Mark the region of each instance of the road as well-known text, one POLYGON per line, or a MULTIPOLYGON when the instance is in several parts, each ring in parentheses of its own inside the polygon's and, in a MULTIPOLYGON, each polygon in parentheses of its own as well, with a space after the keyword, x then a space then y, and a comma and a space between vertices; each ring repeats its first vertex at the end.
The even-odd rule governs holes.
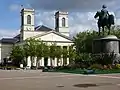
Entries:
POLYGON ((120 90, 120 74, 116 74, 100 75, 88 75, 72 74, 58 73, 42 72, 38 70, 25 70, 7 71, 1 70, 0 73, 0 90, 106 90, 120 90))

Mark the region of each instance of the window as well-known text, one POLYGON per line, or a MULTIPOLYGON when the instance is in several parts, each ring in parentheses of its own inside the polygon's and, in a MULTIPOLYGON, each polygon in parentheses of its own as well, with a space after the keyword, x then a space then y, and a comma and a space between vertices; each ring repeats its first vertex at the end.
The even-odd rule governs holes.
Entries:
POLYGON ((27 24, 31 24, 31 16, 29 14, 27 17, 27 24))
POLYGON ((65 27, 65 18, 62 18, 62 27, 65 27))

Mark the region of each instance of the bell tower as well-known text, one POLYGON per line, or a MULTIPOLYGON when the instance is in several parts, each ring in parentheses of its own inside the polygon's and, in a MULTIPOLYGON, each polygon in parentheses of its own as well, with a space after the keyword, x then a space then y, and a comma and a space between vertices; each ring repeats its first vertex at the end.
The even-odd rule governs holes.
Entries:
POLYGON ((30 32, 34 31, 35 26, 34 23, 34 9, 29 9, 23 8, 21 11, 21 32, 20 30, 21 34, 21 40, 24 40, 26 36, 25 34, 26 32, 30 32))
POLYGON ((55 28, 56 32, 59 32, 64 35, 69 36, 69 32, 68 23, 68 12, 63 12, 59 11, 55 13, 55 28))
POLYGON ((21 30, 28 31, 34 31, 34 9, 27 9, 23 8, 21 11, 21 30))

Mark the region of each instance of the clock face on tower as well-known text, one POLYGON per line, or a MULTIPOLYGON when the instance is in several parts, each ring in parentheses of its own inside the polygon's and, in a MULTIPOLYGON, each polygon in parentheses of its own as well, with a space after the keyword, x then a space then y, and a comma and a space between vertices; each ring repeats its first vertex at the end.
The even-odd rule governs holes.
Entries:
POLYGON ((27 27, 26 30, 30 31, 32 29, 29 27, 27 27))

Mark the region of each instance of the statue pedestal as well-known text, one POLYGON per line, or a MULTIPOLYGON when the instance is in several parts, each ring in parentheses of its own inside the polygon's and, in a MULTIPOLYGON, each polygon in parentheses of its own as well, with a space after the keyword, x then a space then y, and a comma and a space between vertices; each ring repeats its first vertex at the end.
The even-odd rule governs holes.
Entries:
POLYGON ((113 53, 114 52, 116 54, 120 53, 119 52, 119 44, 120 38, 119 40, 116 36, 112 35, 109 35, 103 38, 95 39, 93 41, 93 49, 92 47, 93 51, 93 54, 108 53, 113 53))

